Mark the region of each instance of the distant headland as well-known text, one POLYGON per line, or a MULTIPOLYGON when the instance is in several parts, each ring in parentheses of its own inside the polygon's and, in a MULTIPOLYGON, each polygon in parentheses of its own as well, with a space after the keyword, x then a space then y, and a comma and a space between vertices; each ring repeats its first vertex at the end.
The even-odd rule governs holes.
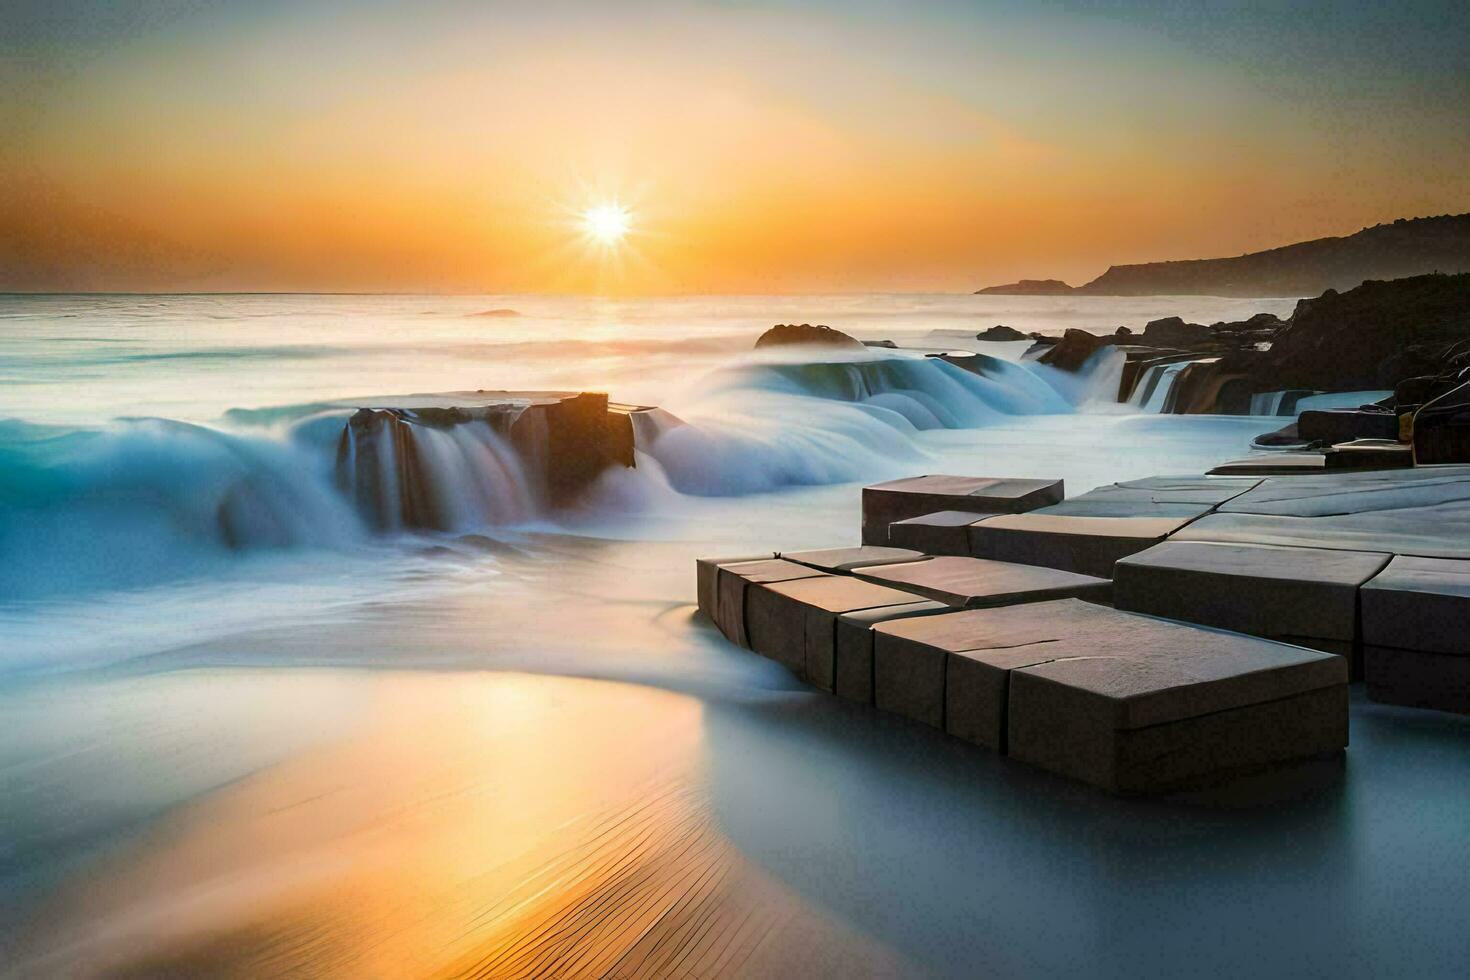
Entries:
POLYGON ((1116 265, 1094 280, 1075 288, 1057 279, 1027 279, 977 290, 976 295, 1061 295, 1074 294, 1116 296, 1164 295, 1271 296, 1315 296, 1329 289, 1347 290, 1367 280, 1386 280, 1436 272, 1449 273, 1470 272, 1470 213, 1408 219, 1366 228, 1348 236, 1323 238, 1234 257, 1116 265))

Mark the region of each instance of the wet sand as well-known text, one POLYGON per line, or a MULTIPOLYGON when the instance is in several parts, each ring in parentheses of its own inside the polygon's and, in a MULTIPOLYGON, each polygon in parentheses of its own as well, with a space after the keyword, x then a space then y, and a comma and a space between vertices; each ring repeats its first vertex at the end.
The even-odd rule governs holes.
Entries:
MULTIPOLYGON (((704 768, 701 705, 693 698, 622 684, 518 675, 358 673, 335 676, 364 711, 362 724, 178 809, 60 890, 33 920, 14 960, 22 971, 58 975, 294 974, 528 976, 746 975, 795 969, 832 975, 897 974, 897 957, 845 927, 740 854, 716 821, 704 768)), ((276 697, 291 678, 234 672, 218 693, 276 697)), ((143 698, 201 682, 195 671, 149 678, 143 698)))

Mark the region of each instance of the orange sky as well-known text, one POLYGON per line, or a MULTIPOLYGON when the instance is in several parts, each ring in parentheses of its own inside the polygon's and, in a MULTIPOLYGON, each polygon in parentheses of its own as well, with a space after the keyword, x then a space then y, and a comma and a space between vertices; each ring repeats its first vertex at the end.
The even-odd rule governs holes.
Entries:
POLYGON ((1114 262, 1230 254, 1407 216, 1470 210, 1470 114, 1453 57, 1437 77, 1434 47, 1413 74, 1386 79, 1373 63, 1280 70, 1264 29, 1254 45, 1154 19, 1031 12, 1027 5, 733 4, 356 5, 267 3, 251 11, 205 3, 190 12, 102 23, 94 6, 78 0, 77 18, 34 15, 0 64, 0 126, 13 137, 0 144, 0 289, 717 292, 964 290, 1025 275, 1087 280, 1114 262), (636 233, 614 254, 588 249, 577 234, 576 212, 611 199, 633 209, 636 233))

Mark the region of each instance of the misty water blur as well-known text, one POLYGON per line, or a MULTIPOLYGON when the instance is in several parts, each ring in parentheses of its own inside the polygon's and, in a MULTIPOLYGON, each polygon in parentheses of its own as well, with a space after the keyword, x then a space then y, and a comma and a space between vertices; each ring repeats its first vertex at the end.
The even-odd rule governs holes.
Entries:
MULTIPOLYGON (((856 543, 860 484, 921 471, 1063 478, 1071 495, 1114 480, 1199 471, 1244 450, 1265 419, 1159 416, 1112 403, 1117 364, 1104 357, 1075 377, 1020 360, 1026 343, 987 345, 984 372, 894 353, 751 355, 753 337, 773 322, 826 322, 867 339, 919 340, 933 330, 1112 328, 1174 313, 1202 321, 1290 310, 1291 301, 968 297, 790 297, 606 302, 541 297, 0 297, 0 731, 0 840, 0 952, 99 971, 145 961, 196 967, 222 954, 199 936, 277 934, 320 916, 343 946, 270 945, 320 970, 343 969, 367 952, 429 958, 522 934, 522 912, 481 915, 511 883, 493 869, 520 867, 528 880, 584 847, 591 867, 644 867, 643 834, 702 841, 699 861, 654 873, 729 882, 710 903, 735 915, 766 906, 798 926, 780 950, 862 950, 847 972, 1167 971, 1188 967, 1199 945, 1247 970, 1251 951, 1237 936, 1282 937, 1307 918, 1321 943, 1301 951, 1303 968, 1449 962, 1451 924, 1379 901, 1407 889, 1458 887, 1441 855, 1468 852, 1463 820, 1418 819, 1411 834, 1392 816, 1404 797, 1450 815, 1470 772, 1450 747, 1466 728, 1453 719, 1404 725, 1401 711, 1356 705, 1351 758, 1243 803, 1214 799, 1148 805, 1109 799, 805 690, 776 666, 732 648, 692 615, 695 556, 856 543), (355 398, 498 388, 598 389, 623 402, 661 405, 679 418, 641 446, 635 470, 610 472, 582 508, 549 513, 496 445, 468 432, 433 442, 435 464, 462 482, 494 470, 496 493, 457 497, 452 529, 433 533, 370 529, 331 478, 336 443, 355 398), (600 820, 625 829, 617 845, 595 844, 600 820)), ((586 870, 562 879, 570 894, 615 883, 586 870)), ((573 914, 539 900, 538 922, 573 914)))

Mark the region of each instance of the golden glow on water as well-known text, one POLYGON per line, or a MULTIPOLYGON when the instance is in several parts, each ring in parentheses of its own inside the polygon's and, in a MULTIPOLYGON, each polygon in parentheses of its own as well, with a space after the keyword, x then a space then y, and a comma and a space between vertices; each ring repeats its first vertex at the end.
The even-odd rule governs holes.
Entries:
POLYGON ((38 916, 34 946, 22 955, 41 972, 72 975, 115 973, 518 976, 720 976, 805 963, 824 972, 887 972, 892 957, 871 942, 854 937, 740 855, 713 820, 702 770, 702 706, 695 698, 623 684, 510 674, 377 674, 336 675, 348 687, 367 688, 361 729, 220 790, 162 820, 136 847, 92 869, 38 916))

